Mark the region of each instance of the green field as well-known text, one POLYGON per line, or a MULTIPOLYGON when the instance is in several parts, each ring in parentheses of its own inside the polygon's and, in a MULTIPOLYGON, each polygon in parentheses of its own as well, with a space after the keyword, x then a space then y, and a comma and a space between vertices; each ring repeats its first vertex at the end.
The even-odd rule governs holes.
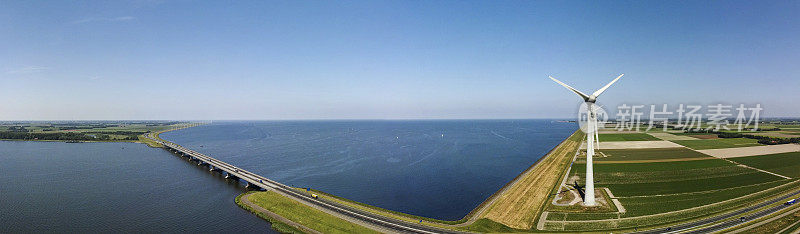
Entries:
POLYGON ((661 139, 659 139, 647 134, 643 133, 622 133, 618 134, 612 133, 610 134, 599 134, 599 138, 601 142, 618 141, 657 141, 661 139))
MULTIPOLYGON (((707 158, 702 160, 673 161, 637 163, 599 163, 594 165, 595 187, 608 187, 626 209, 627 213, 599 212, 576 212, 554 213, 553 217, 548 216, 547 220, 555 221, 562 220, 576 221, 585 220, 606 220, 615 218, 636 217, 683 210, 716 203, 720 203, 705 210, 698 210, 687 213, 693 215, 699 215, 739 204, 721 203, 782 185, 791 181, 766 173, 743 167, 731 162, 715 158, 684 148, 660 149, 603 150, 611 155, 607 158, 598 158, 598 160, 625 161, 648 160, 670 158, 678 159, 707 158), (625 160, 613 159, 619 157, 625 160)), ((574 163, 570 175, 577 176, 579 185, 584 184, 585 163, 574 163)), ((608 224, 600 222, 595 226, 587 224, 569 224, 572 230, 581 230, 581 228, 601 228, 608 224)), ((679 214, 670 215, 657 223, 683 219, 679 214)), ((551 213, 567 210, 563 208, 550 208, 551 213)))
POLYGON ((600 150, 605 157, 596 157, 594 161, 623 161, 646 160, 682 159, 687 158, 713 158, 709 156, 689 149, 681 148, 657 148, 653 149, 644 149, 600 150))
MULTIPOLYGON (((696 162, 705 164, 708 161, 716 161, 725 163, 726 164, 714 167, 690 169, 677 166, 674 162, 652 163, 637 163, 615 164, 599 164, 595 165, 595 180, 599 183, 628 184, 633 184, 663 182, 671 182, 684 181, 691 178, 715 178, 754 173, 755 171, 750 169, 744 168, 723 160, 713 159, 709 160, 687 161, 683 162, 696 162), (654 164, 663 166, 659 168, 647 170, 625 171, 627 172, 614 171, 608 168, 609 165, 622 165, 630 167, 635 167, 638 165, 646 165, 649 164, 654 164)), ((572 167, 577 170, 576 173, 581 173, 585 168, 585 164, 580 163, 572 167)), ((679 165, 688 165, 683 163, 679 165)))
MULTIPOLYGON (((616 171, 611 168, 604 167, 612 164, 596 164, 595 169, 595 180, 598 187, 608 187, 617 197, 664 195, 670 194, 698 192, 732 188, 775 181, 782 178, 776 176, 750 169, 741 167, 735 164, 718 159, 692 161, 647 163, 638 164, 634 163, 619 164, 632 168, 624 172, 616 171), (687 166, 693 164, 702 165, 716 164, 716 167, 696 168, 699 166, 687 166), (657 168, 637 167, 637 165, 656 164, 657 168)), ((584 178, 585 164, 574 164, 572 174, 584 178)))
POLYGON ((672 141, 678 144, 697 150, 711 149, 730 148, 742 147, 755 146, 760 146, 757 139, 741 138, 720 138, 718 139, 692 140, 678 140, 672 141))
POLYGON ((684 135, 688 136, 695 135, 717 135, 712 133, 696 132, 679 132, 677 133, 673 133, 671 134, 678 135, 684 135))
POLYGON ((790 153, 785 153, 766 155, 732 158, 730 160, 743 164, 782 175, 794 178, 800 178, 800 152, 788 152, 790 153))
MULTIPOLYGON (((784 192, 796 189, 800 182, 796 179, 787 179, 757 170, 756 168, 795 178, 800 178, 800 152, 781 154, 735 158, 730 161, 719 159, 700 153, 694 150, 756 146, 760 146, 755 139, 741 138, 723 138, 719 139, 679 140, 671 141, 689 148, 631 149, 600 150, 595 158, 594 177, 596 188, 608 188, 625 208, 626 213, 618 213, 613 211, 580 207, 568 207, 551 205, 546 208, 549 213, 543 226, 548 231, 582 231, 617 230, 628 228, 656 225, 703 217, 725 211, 742 208, 784 192), (743 167, 741 163, 754 168, 743 167), (558 221, 573 221, 562 223, 558 221)), ((577 184, 582 187, 585 183, 585 153, 572 164, 568 183, 577 179, 577 184)), ((647 134, 608 134, 600 137, 600 141, 634 141, 651 140, 647 134)), ((675 133, 675 135, 708 135, 708 133, 675 133)), ((564 187, 562 192, 575 187, 564 187)))
MULTIPOLYGON (((610 188, 615 195, 620 196, 646 196, 698 192, 716 190, 776 181, 783 178, 761 172, 753 171, 752 173, 736 174, 728 176, 724 176, 716 175, 716 177, 686 177, 692 179, 668 181, 657 181, 661 179, 657 177, 649 177, 655 182, 649 182, 625 184, 618 184, 612 181, 608 184, 602 183, 604 181, 599 181, 600 186, 604 185, 610 188)), ((681 173, 681 170, 676 173, 681 173)))
POLYGON ((58 141, 125 141, 129 142, 142 141, 141 135, 147 132, 156 132, 171 129, 177 127, 187 126, 188 123, 173 121, 54 121, 50 122, 32 121, 25 122, 0 122, 0 139, 9 140, 58 141))
POLYGON ((628 212, 623 216, 628 217, 655 214, 692 208, 715 203, 748 195, 784 184, 788 182, 787 180, 779 180, 771 182, 751 185, 720 190, 710 191, 702 193, 682 194, 653 197, 644 197, 620 198, 620 202, 624 205, 628 212))
MULTIPOLYGON (((600 164, 594 165, 594 169, 595 173, 622 173, 635 172, 658 171, 687 170, 691 170, 711 168, 731 166, 731 163, 723 160, 717 160, 711 157, 710 160, 682 161, 654 163, 620 163, 600 164)), ((585 164, 576 164, 573 166, 573 170, 585 170, 585 164)))
POLYGON ((379 233, 375 231, 349 222, 319 210, 310 207, 271 191, 257 192, 250 195, 249 200, 255 204, 276 214, 310 228, 323 233, 379 233))

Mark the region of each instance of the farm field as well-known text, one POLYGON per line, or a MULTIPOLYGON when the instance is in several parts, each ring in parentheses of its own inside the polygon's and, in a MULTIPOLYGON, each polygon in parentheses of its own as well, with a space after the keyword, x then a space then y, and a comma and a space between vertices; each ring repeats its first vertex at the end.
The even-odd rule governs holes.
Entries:
POLYGON ((624 216, 629 217, 656 214, 702 206, 740 197, 769 189, 789 182, 786 180, 780 180, 776 181, 731 188, 708 191, 701 193, 690 193, 660 196, 656 197, 636 197, 620 198, 620 200, 625 206, 628 211, 624 216))
POLYGON ((140 141, 139 136, 147 132, 156 132, 180 126, 186 123, 174 121, 55 121, 51 122, 31 121, 26 122, 0 122, 0 139, 9 140, 39 140, 62 141, 140 141))
POLYGON ((609 161, 626 161, 649 160, 666 160, 679 159, 702 158, 713 159, 709 156, 686 148, 656 148, 652 149, 610 149, 600 150, 605 157, 598 157, 594 158, 596 162, 609 161))
POLYGON ((599 138, 601 142, 606 141, 655 141, 661 140, 650 135, 643 133, 620 133, 616 134, 612 133, 608 133, 606 134, 599 134, 599 138))
POLYGON ((721 138, 717 139, 690 140, 677 140, 672 142, 697 150, 709 149, 732 148, 738 147, 759 146, 758 140, 754 139, 744 138, 721 138))
POLYGON ((800 178, 800 152, 792 152, 786 153, 765 155, 733 158, 730 160, 743 164, 760 169, 772 172, 778 174, 794 178, 800 178))
POLYGON ((685 136, 691 137, 699 139, 718 139, 718 135, 717 134, 703 133, 673 133, 674 135, 685 136))
MULTIPOLYGON (((624 164, 631 168, 642 168, 629 170, 625 172, 614 171, 605 168, 608 164, 597 164, 595 172, 595 181, 597 187, 608 187, 618 197, 648 196, 711 191, 764 183, 780 180, 779 177, 747 168, 719 159, 711 159, 683 162, 673 166, 673 162, 643 163, 647 164, 656 164, 656 166, 644 167, 637 167, 641 164, 624 164), (711 168, 707 165, 717 165, 711 168), (699 167, 706 166, 705 168, 695 168, 699 167)), ((584 178, 585 164, 574 164, 572 175, 584 178)))
MULTIPOLYGON (((608 189, 624 209, 624 213, 603 210, 562 207, 548 207, 548 215, 540 225, 544 230, 582 231, 593 230, 611 230, 619 228, 631 228, 645 223, 649 225, 674 222, 700 217, 749 204, 754 201, 766 198, 778 192, 795 188, 796 179, 787 179, 740 165, 739 163, 773 172, 795 170, 797 174, 788 173, 790 177, 800 176, 800 160, 795 164, 784 166, 764 158, 742 157, 742 161, 729 161, 712 157, 687 148, 660 148, 656 149, 637 149, 599 150, 608 157, 599 156, 595 158, 594 173, 595 187, 608 189), (625 221, 615 221, 621 218, 625 221)), ((579 157, 571 168, 568 183, 576 180, 579 187, 585 184, 585 158, 579 157)), ((741 144, 740 138, 732 141, 722 141, 722 144, 741 144)), ((777 156, 785 158, 800 157, 800 153, 777 156)), ((686 140, 696 142, 709 140, 686 140)), ((710 144, 719 146, 719 142, 710 144)))
POLYGON ((770 137, 787 138, 791 138, 800 137, 800 132, 788 132, 780 131, 776 131, 774 132, 764 132, 754 133, 750 133, 751 135, 766 136, 770 137))
POLYGON ((692 137, 688 136, 678 135, 670 133, 664 132, 650 132, 652 133, 647 133, 650 135, 660 139, 669 141, 672 140, 696 140, 697 138, 692 137))

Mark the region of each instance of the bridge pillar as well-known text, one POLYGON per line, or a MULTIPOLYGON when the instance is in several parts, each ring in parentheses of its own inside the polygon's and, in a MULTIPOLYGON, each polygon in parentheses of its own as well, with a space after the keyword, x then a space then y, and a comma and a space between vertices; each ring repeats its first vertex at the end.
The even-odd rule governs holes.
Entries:
POLYGON ((244 187, 246 187, 246 189, 256 190, 260 191, 264 189, 262 188, 261 187, 251 183, 249 182, 245 182, 248 184, 244 187))
POLYGON ((234 175, 230 174, 231 173, 226 173, 225 179, 227 179, 238 180, 239 178, 234 175))
POLYGON ((209 164, 203 161, 199 161, 198 159, 199 163, 198 161, 198 166, 207 165, 209 164))

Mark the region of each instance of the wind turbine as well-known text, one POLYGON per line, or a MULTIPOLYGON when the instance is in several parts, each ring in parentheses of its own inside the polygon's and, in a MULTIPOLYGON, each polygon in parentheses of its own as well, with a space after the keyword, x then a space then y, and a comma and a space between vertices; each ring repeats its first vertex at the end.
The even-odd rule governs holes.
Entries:
POLYGON ((597 123, 597 118, 596 114, 597 108, 594 107, 597 97, 623 76, 625 74, 622 74, 606 85, 590 95, 587 95, 556 79, 551 76, 549 78, 580 96, 587 105, 588 116, 587 123, 587 139, 586 180, 584 205, 589 206, 594 206, 596 205, 594 193, 593 168, 593 157, 596 143, 599 147, 599 137, 597 123))

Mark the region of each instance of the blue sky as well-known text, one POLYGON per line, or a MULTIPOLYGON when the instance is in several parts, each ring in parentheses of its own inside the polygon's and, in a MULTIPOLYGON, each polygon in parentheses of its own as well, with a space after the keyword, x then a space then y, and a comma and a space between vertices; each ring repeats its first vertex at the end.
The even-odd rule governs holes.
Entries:
POLYGON ((548 74, 589 93, 622 73, 627 74, 599 99, 602 104, 613 107, 621 103, 657 104, 698 103, 761 103, 767 116, 799 116, 800 58, 800 1, 602 1, 582 2, 560 1, 279 1, 86 1, 1 1, 0 6, 0 99, 0 120, 95 119, 347 119, 466 118, 573 118, 581 100, 548 79, 548 74))

